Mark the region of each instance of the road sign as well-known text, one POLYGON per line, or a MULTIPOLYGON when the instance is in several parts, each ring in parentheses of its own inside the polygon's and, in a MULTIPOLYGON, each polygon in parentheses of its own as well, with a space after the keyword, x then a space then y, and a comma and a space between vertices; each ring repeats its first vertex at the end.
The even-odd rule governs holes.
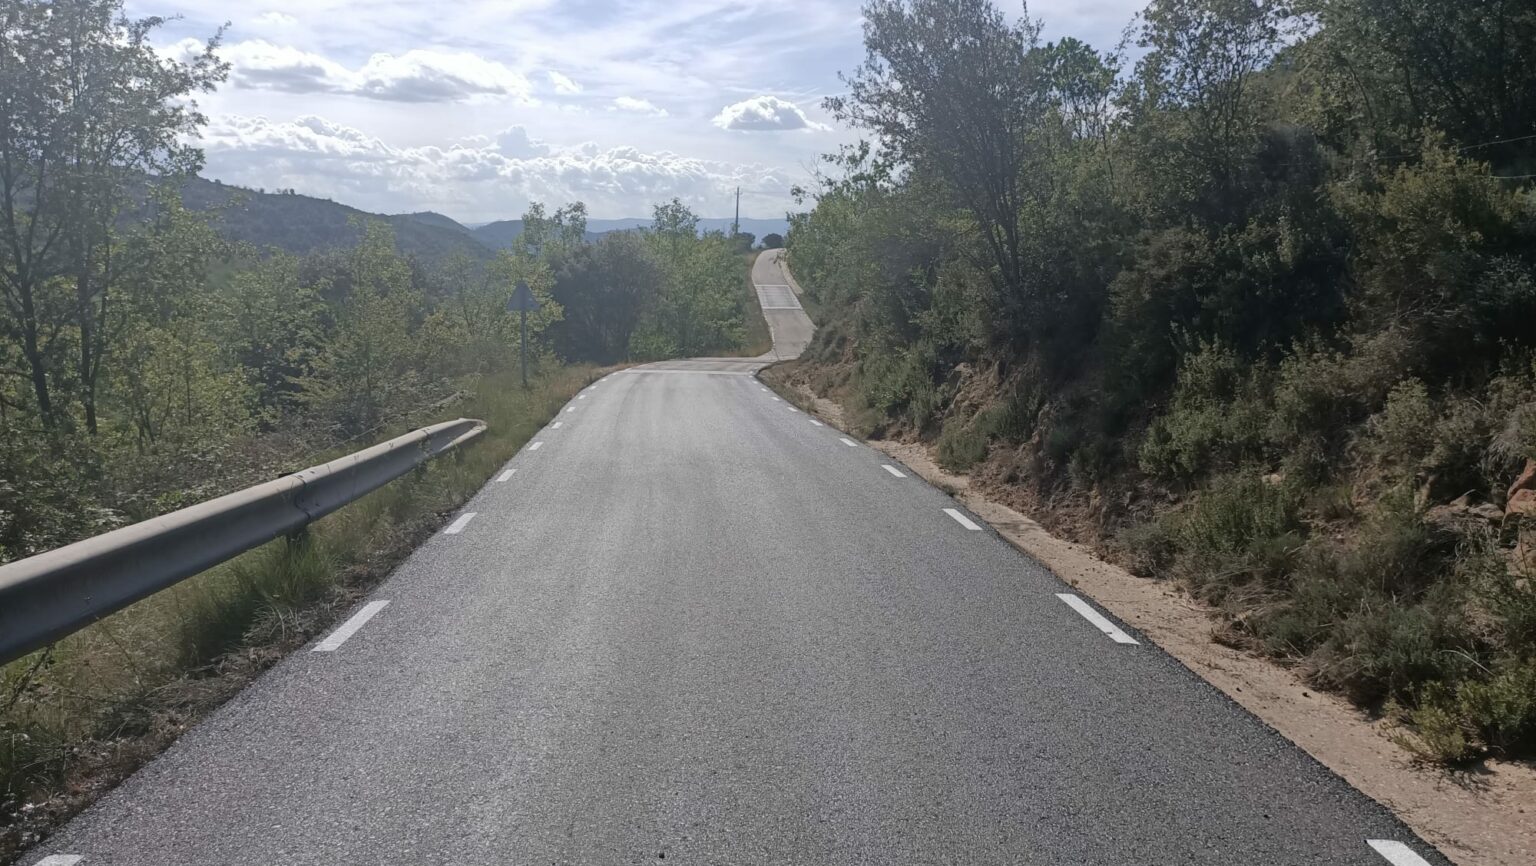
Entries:
POLYGON ((516 284, 512 296, 508 299, 507 310, 520 312, 520 359, 522 386, 527 389, 527 316, 529 311, 537 311, 541 305, 524 280, 519 280, 516 284))
POLYGON ((537 311, 540 307, 540 303, 528 286, 525 281, 519 280, 507 305, 507 310, 520 312, 537 311))

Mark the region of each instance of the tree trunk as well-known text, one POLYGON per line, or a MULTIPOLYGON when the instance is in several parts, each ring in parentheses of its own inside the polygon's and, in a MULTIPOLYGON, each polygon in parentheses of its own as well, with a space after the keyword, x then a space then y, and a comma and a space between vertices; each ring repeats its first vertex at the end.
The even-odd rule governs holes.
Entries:
POLYGON ((81 386, 81 401, 88 433, 94 436, 98 433, 97 412, 97 382, 100 365, 100 336, 92 294, 91 277, 89 271, 90 254, 88 250, 82 257, 84 262, 76 277, 76 316, 80 337, 78 378, 81 386))
POLYGON ((22 353, 29 367, 30 377, 38 407, 39 418, 45 430, 52 431, 55 425, 47 373, 46 364, 38 345, 37 325, 30 292, 22 296, 22 314, 21 318, 22 340, 22 353))

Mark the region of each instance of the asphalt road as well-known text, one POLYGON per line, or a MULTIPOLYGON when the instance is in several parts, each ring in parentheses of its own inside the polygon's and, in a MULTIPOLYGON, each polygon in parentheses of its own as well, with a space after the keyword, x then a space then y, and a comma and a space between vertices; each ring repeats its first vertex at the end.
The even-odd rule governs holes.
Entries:
POLYGON ((620 863, 751 864, 1387 864, 1367 840, 1403 842, 1396 864, 1447 862, 1392 817, 1123 625, 1104 621, 1119 643, 1059 596, 1072 590, 984 527, 942 492, 772 396, 735 361, 664 365, 611 375, 580 395, 435 537, 385 581, 359 615, 372 617, 290 657, 22 862, 85 866, 620 863))

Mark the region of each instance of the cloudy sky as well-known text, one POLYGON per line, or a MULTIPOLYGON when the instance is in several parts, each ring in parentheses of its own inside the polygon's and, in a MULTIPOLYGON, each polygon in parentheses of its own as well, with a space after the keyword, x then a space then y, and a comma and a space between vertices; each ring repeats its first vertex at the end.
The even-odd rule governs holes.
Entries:
MULTIPOLYGON (((734 188, 741 186, 743 216, 780 218, 791 205, 789 188, 808 179, 817 156, 855 138, 820 109, 821 98, 840 91, 838 72, 852 69, 863 58, 858 0, 237 0, 128 0, 130 15, 180 16, 159 32, 159 46, 170 54, 184 50, 228 21, 222 53, 234 66, 228 84, 200 101, 210 121, 203 134, 208 176, 245 186, 295 189, 376 212, 439 211, 467 223, 517 217, 530 201, 585 201, 594 217, 647 216, 653 203, 677 196, 708 217, 730 215, 734 188)), ((1032 0, 1030 14, 1045 20, 1047 39, 1072 34, 1105 48, 1114 43, 1143 0, 1032 0)))

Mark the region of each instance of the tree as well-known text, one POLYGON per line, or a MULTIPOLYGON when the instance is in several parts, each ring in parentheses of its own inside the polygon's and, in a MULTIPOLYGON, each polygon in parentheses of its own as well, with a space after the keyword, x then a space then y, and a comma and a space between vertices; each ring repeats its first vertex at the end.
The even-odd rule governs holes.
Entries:
POLYGON ((1315 95, 1323 111, 1320 123, 1340 146, 1359 140, 1368 145, 1370 159, 1415 148, 1424 129, 1433 126, 1461 145, 1477 148, 1475 155, 1517 173, 1533 166, 1528 137, 1536 132, 1536 75, 1536 5, 1526 0, 1470 2, 1463 0, 1309 0, 1300 5, 1317 22, 1317 36, 1306 43, 1306 56, 1323 74, 1315 95))
POLYGON ((367 221, 360 244, 346 256, 348 289, 336 312, 336 328, 314 364, 314 373, 303 382, 304 397, 312 407, 324 411, 343 433, 357 434, 381 424, 388 412, 402 405, 406 398, 419 392, 420 380, 416 335, 410 325, 420 311, 423 299, 412 284, 410 266, 395 250, 392 231, 383 222, 367 221))
POLYGON ((546 215, 546 210, 542 202, 532 202, 522 218, 522 231, 513 242, 513 249, 517 254, 537 258, 546 253, 551 245, 568 247, 584 242, 587 219, 585 204, 578 201, 557 209, 553 215, 546 215))
POLYGON ((1011 26, 989 0, 872 0, 864 6, 866 60, 847 80, 848 95, 826 99, 826 106, 838 119, 875 133, 894 160, 943 179, 957 200, 977 221, 987 272, 1004 298, 1026 307, 1039 288, 1029 284, 1017 218, 1020 204, 1019 180, 1031 129, 1038 125, 1045 104, 1034 49, 1038 44, 1039 25, 1026 16, 1011 26))
POLYGON ((174 197, 163 193, 154 200, 155 218, 146 228, 133 234, 123 246, 121 286, 124 290, 117 315, 120 324, 110 348, 114 357, 106 399, 132 427, 141 453, 171 441, 184 444, 218 442, 247 430, 251 420, 250 386, 236 360, 217 339, 220 298, 211 288, 208 263, 225 257, 226 245, 200 216, 186 211, 174 197))
POLYGON ((565 310, 566 318, 552 329, 555 349, 565 359, 609 364, 628 358, 631 338, 644 311, 653 308, 666 280, 663 268, 640 235, 633 232, 609 232, 595 243, 573 249, 552 263, 555 278, 552 295, 565 310))
POLYGON ((650 230, 650 235, 665 251, 668 258, 675 259, 697 238, 699 217, 676 197, 669 202, 657 205, 653 209, 653 220, 650 230))
POLYGON ((115 318, 113 290, 119 271, 115 255, 115 221, 131 190, 141 186, 144 176, 188 175, 201 165, 201 152, 185 141, 204 121, 190 95, 211 90, 228 72, 214 54, 219 37, 209 40, 203 53, 186 63, 163 57, 148 39, 163 22, 160 18, 127 19, 120 0, 2 0, 0 12, 0 152, 0 298, 5 302, 0 334, 13 343, 25 364, 37 413, 45 428, 54 429, 60 418, 53 394, 55 381, 67 375, 78 390, 87 430, 97 430, 97 386, 115 318))
POLYGON ((1191 209, 1213 224, 1239 219, 1248 201, 1242 190, 1244 172, 1258 146, 1258 132, 1265 107, 1256 75, 1271 63, 1282 46, 1287 10, 1278 0, 1154 0, 1144 13, 1139 45, 1150 50, 1137 65, 1135 81, 1125 100, 1133 115, 1137 152, 1160 214, 1175 219, 1191 209))
POLYGON ((299 259, 282 253, 274 253, 232 273, 223 291, 214 329, 218 343, 233 357, 255 394, 256 410, 267 423, 276 423, 299 408, 303 380, 312 375, 327 335, 328 313, 316 284, 301 279, 299 259))
POLYGON ((777 233, 767 233, 762 240, 762 246, 766 249, 778 249, 784 247, 784 240, 783 236, 777 233))

